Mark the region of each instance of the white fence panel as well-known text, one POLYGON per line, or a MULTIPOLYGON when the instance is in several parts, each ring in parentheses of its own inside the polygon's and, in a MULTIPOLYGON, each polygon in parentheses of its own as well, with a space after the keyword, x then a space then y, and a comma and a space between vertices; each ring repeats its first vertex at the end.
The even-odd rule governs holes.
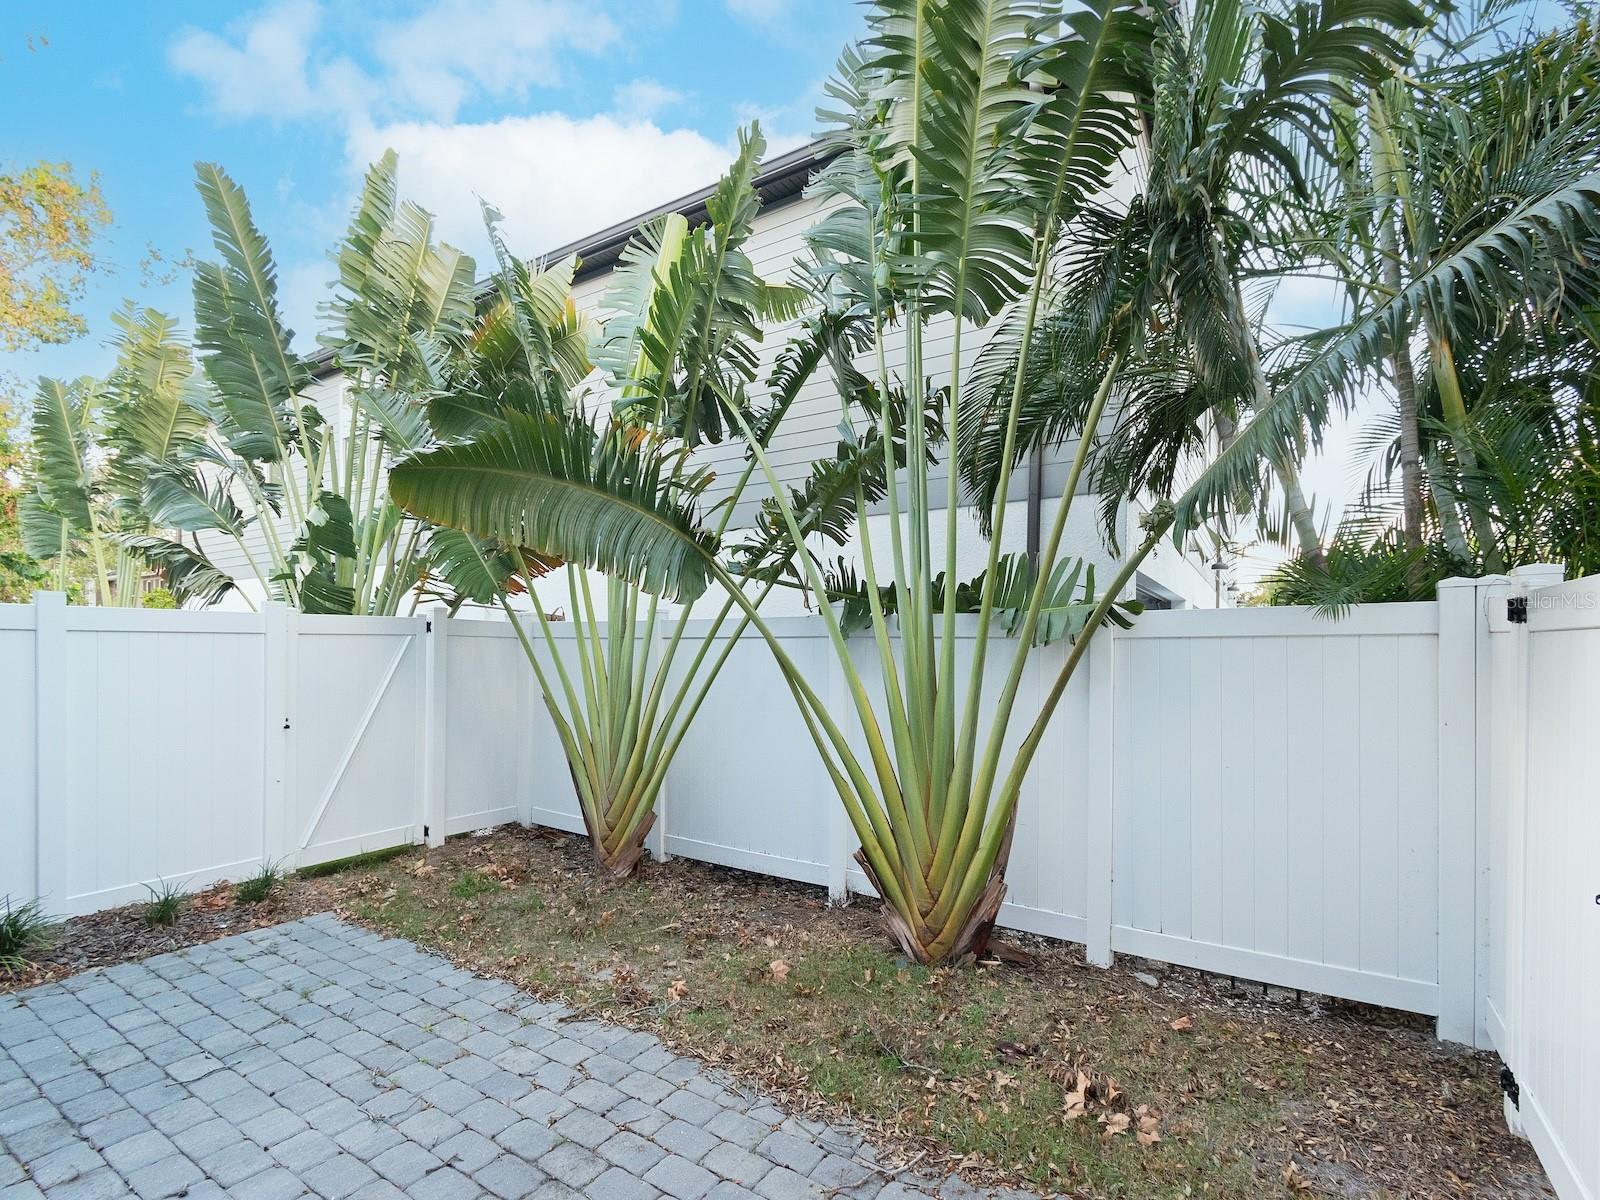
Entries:
POLYGON ((39 760, 56 759, 53 769, 40 770, 38 887, 49 910, 64 914, 85 913, 145 897, 147 886, 164 882, 190 889, 247 873, 262 859, 264 837, 262 620, 254 614, 205 614, 60 607, 40 608, 40 671, 59 692, 68 716, 64 728, 45 704, 39 760), (62 624, 58 649, 47 635, 53 610, 62 624))
POLYGON ((1507 904, 1505 975, 1498 997, 1504 1020, 1500 1050, 1514 1073, 1519 1095, 1512 1122, 1526 1130, 1562 1200, 1596 1200, 1600 1195, 1600 818, 1593 741, 1600 724, 1600 576, 1530 592, 1526 599, 1525 654, 1525 724, 1521 732, 1520 789, 1512 777, 1508 807, 1522 861, 1508 873, 1512 893, 1507 904))
POLYGON ((1428 603, 1366 608, 1335 622, 1292 609, 1151 612, 1117 638, 1113 948, 1121 951, 1422 1012, 1438 1012, 1437 609, 1428 603))
POLYGON ((0 605, 0 831, 0 893, 21 902, 38 894, 36 862, 37 808, 35 793, 37 730, 37 689, 34 609, 30 606, 0 605))
POLYGON ((300 615, 296 618, 291 683, 291 785, 285 810, 290 853, 300 866, 409 843, 420 835, 426 761, 424 619, 300 615))
MULTIPOLYGON (((843 811, 766 641, 748 630, 731 652, 680 747, 668 775, 668 799, 663 813, 667 853, 809 883, 837 886, 829 873, 841 856, 835 845, 843 811)), ((808 679, 825 680, 833 653, 820 622, 786 617, 769 622, 808 679)), ((710 623, 691 622, 674 661, 675 668, 689 661, 710 623)), ((727 643, 723 637, 707 656, 710 661, 727 643)))
POLYGON ((450 620, 435 614, 432 637, 444 639, 445 680, 444 703, 435 713, 444 730, 433 730, 433 737, 444 739, 447 766, 444 775, 444 834, 455 834, 529 818, 535 771, 561 774, 565 770, 561 757, 533 753, 535 685, 524 652, 508 622, 482 620, 450 620))

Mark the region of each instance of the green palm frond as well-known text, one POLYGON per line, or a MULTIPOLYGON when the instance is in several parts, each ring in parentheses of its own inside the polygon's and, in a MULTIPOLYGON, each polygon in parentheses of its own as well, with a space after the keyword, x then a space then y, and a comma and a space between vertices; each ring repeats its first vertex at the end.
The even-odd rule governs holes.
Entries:
POLYGON ((76 531, 88 531, 92 525, 91 509, 94 487, 90 453, 98 385, 86 377, 71 383, 41 378, 35 395, 30 435, 33 470, 38 491, 51 510, 66 521, 76 531))
POLYGON ((674 458, 651 440, 614 425, 598 432, 582 411, 536 416, 508 412, 503 426, 467 443, 430 450, 400 461, 391 473, 390 488, 397 503, 415 515, 505 543, 522 546, 631 581, 644 590, 687 603, 705 591, 715 542, 699 525, 692 501, 708 480, 702 476, 675 482, 671 479, 674 458))
POLYGON ((194 287, 197 345, 202 352, 202 365, 216 392, 222 432, 237 453, 255 461, 281 461, 300 432, 296 397, 310 381, 310 371, 290 347, 290 333, 283 325, 278 309, 276 271, 269 248, 254 223, 243 190, 215 164, 197 164, 197 185, 211 224, 214 243, 222 262, 196 264, 194 287))
POLYGON ((150 473, 145 479, 141 499, 141 508, 152 526, 188 532, 218 530, 236 537, 242 535, 246 519, 234 498, 226 478, 207 483, 192 472, 165 470, 150 473))
POLYGON ((106 415, 106 445, 116 453, 111 472, 113 486, 125 495, 137 495, 144 474, 193 460, 204 453, 207 422, 203 414, 187 401, 194 368, 186 346, 175 334, 177 321, 152 309, 135 310, 131 303, 112 315, 120 333, 117 342, 117 365, 106 385, 110 400, 106 415))
POLYGON ((160 571, 165 586, 170 590, 180 606, 193 602, 202 606, 214 605, 237 587, 228 573, 218 568, 201 552, 179 541, 156 535, 130 535, 119 538, 120 543, 160 571))

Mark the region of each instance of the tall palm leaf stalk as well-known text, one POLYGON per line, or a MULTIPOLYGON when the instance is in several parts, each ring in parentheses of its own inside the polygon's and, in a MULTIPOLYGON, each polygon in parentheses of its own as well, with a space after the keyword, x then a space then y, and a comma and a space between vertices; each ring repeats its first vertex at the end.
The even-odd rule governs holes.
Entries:
POLYGON ((460 557, 450 538, 435 546, 432 527, 400 512, 381 488, 383 468, 394 456, 434 442, 428 399, 472 368, 495 323, 507 320, 499 305, 477 312, 471 258, 434 241, 432 217, 396 196, 394 155, 372 167, 338 257, 338 289, 327 309, 332 325, 322 339, 345 382, 328 414, 310 399, 314 364, 294 350, 278 304, 275 264, 240 188, 213 163, 197 166, 197 186, 211 223, 219 261, 198 264, 194 281, 196 354, 176 334, 176 321, 148 309, 121 312, 118 367, 103 383, 44 381, 34 410, 32 496, 24 511, 31 554, 63 563, 76 546, 93 565, 100 602, 137 603, 138 589, 125 583, 153 569, 181 601, 212 604, 235 587, 218 557, 226 552, 269 594, 307 612, 393 614, 460 557))
MULTIPOLYGON (((670 763, 723 664, 764 598, 791 574, 788 547, 772 537, 725 543, 728 525, 756 467, 749 459, 713 504, 707 450, 736 426, 757 445, 769 440, 800 388, 822 362, 846 354, 849 322, 814 316, 775 363, 766 408, 755 411, 746 390, 756 382, 761 325, 786 323, 800 316, 803 292, 761 280, 743 249, 759 205, 753 183, 765 142, 754 128, 707 203, 708 222, 694 228, 676 214, 650 224, 625 251, 604 307, 612 315, 590 338, 604 398, 573 388, 550 371, 551 351, 528 322, 513 327, 519 352, 508 369, 441 396, 437 402, 473 414, 456 443, 416 453, 396 466, 390 480, 391 495, 408 511, 464 531, 470 563, 478 538, 494 538, 519 564, 510 581, 534 592, 537 577, 563 564, 570 637, 562 637, 537 596, 526 613, 499 586, 497 600, 516 630, 561 741, 600 871, 623 878, 638 867, 670 763), (730 589, 703 629, 690 632, 690 613, 714 577, 730 589), (597 587, 590 568, 606 574, 597 587)), ((868 454, 818 473, 808 485, 800 524, 807 532, 843 540, 833 495, 857 486, 881 492, 881 458, 868 454)), ((505 254, 496 237, 503 293, 524 289, 528 269, 505 254)))
MULTIPOLYGON (((1085 571, 1069 632, 1074 642, 1036 710, 1018 710, 1019 688, 1051 585, 1063 567, 1061 544, 1072 502, 1125 371, 1142 367, 1157 336, 1152 307, 1122 300, 1078 322, 1089 386, 1076 423, 1077 447, 1018 622, 1001 691, 986 697, 983 682, 1004 586, 1000 553, 1019 422, 1034 371, 1038 327, 1055 293, 1076 290, 1057 273, 1082 257, 1065 239, 1079 235, 1139 128, 1135 99, 1158 72, 1172 23, 1110 0, 1060 11, 1013 3, 904 1, 876 5, 867 58, 840 97, 857 99, 843 125, 848 152, 820 186, 843 204, 811 236, 819 266, 841 303, 873 315, 872 365, 887 431, 893 346, 907 380, 925 378, 925 332, 934 319, 955 318, 947 377, 930 383, 942 396, 952 461, 963 461, 962 439, 995 374, 963 360, 963 324, 1007 319, 1016 358, 1000 373, 1011 385, 1001 410, 994 485, 981 493, 990 540, 987 571, 978 583, 971 658, 957 666, 955 588, 937 585, 925 429, 911 424, 904 521, 891 487, 889 533, 898 627, 892 627, 880 602, 874 539, 863 521, 860 548, 884 700, 875 708, 832 609, 823 609, 866 751, 861 757, 827 708, 775 645, 861 844, 858 860, 884 899, 890 929, 909 956, 933 963, 983 949, 1004 896, 1006 861, 1021 788, 1051 717, 1097 631, 1109 623, 1141 562, 1165 536, 1185 536, 1259 483, 1260 465, 1293 466, 1305 414, 1340 360, 1270 390, 1250 389, 1236 409, 1243 423, 1226 451, 1179 495, 1151 503, 1141 538, 1102 594, 1085 571), (1023 725, 1015 753, 1002 751, 1016 719, 1023 725)), ((1363 6, 1301 7, 1287 19, 1260 12, 1244 25, 1277 76, 1296 76, 1301 95, 1334 88, 1334 74, 1373 70, 1395 46, 1363 6)), ((1191 363, 1207 354, 1238 395, 1237 324, 1227 306, 1228 338, 1211 344, 1189 333, 1181 339, 1191 363)), ((1181 288, 1155 261, 1148 231, 1135 245, 1147 266, 1146 293, 1181 288)), ((1264 126, 1304 120, 1303 107, 1288 100, 1253 111, 1264 126)), ((954 579, 956 513, 945 506, 942 575, 954 579)), ((1412 10, 1396 4, 1385 11, 1404 20, 1412 10)), ((755 451, 782 501, 763 451, 755 451)))

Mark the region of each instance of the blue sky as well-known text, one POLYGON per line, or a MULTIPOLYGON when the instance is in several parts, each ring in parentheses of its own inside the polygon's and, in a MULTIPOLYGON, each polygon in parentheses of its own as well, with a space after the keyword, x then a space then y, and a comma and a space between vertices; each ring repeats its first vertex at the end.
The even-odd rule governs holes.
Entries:
POLYGON ((89 0, 67 4, 14 3, 0 12, 0 112, 4 112, 6 166, 48 158, 97 175, 116 222, 99 246, 102 264, 81 307, 90 333, 73 344, 0 356, 0 370, 30 385, 36 376, 102 373, 110 363, 108 315, 127 297, 165 309, 189 325, 188 277, 164 280, 141 266, 151 247, 169 260, 212 251, 192 177, 195 160, 217 160, 244 186, 277 258, 285 313, 306 346, 333 270, 326 253, 341 233, 364 167, 388 145, 400 151, 402 191, 438 213, 446 238, 481 256, 478 194, 503 209, 514 250, 535 254, 708 183, 727 162, 737 125, 758 116, 776 152, 808 139, 820 90, 842 45, 859 32, 860 11, 847 0, 425 0, 386 4, 338 0, 281 0, 255 5, 89 0))

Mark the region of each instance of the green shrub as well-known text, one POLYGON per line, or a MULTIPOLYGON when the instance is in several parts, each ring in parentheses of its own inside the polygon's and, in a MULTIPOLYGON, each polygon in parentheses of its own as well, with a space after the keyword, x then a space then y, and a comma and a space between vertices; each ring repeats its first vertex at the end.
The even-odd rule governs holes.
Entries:
POLYGON ((234 895, 237 902, 255 904, 268 898, 282 880, 282 873, 275 863, 267 862, 261 867, 256 874, 241 881, 235 886, 234 895))
POLYGON ((151 900, 144 905, 143 916, 147 927, 174 926, 186 898, 179 883, 161 880, 159 886, 144 885, 151 895, 151 900))
POLYGON ((177 609, 178 605, 173 593, 165 588, 155 588, 143 594, 140 601, 141 607, 146 609, 169 610, 177 609))
POLYGON ((43 912, 36 900, 14 905, 7 894, 0 903, 0 973, 9 974, 19 973, 30 960, 30 955, 50 942, 55 921, 43 912))

